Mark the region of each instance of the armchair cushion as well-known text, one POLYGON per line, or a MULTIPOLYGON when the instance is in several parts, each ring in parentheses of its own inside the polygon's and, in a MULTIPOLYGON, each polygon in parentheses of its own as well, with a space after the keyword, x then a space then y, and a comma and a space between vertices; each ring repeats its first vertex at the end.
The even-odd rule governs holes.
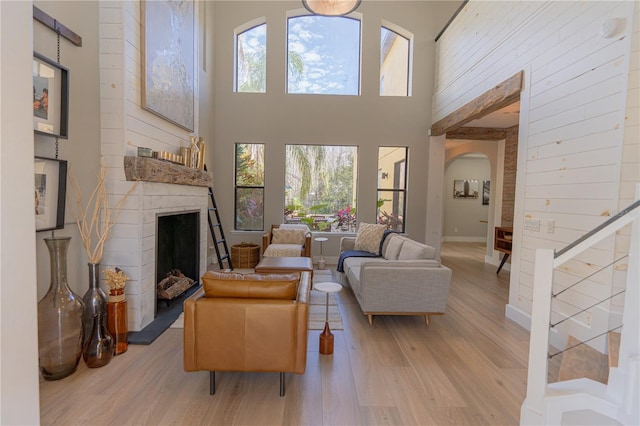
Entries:
POLYGON ((233 298, 272 299, 292 300, 296 299, 300 277, 300 273, 284 274, 251 274, 229 273, 212 271, 208 271, 202 277, 203 286, 206 297, 233 298))
POLYGON ((307 225, 301 224, 282 224, 278 225, 272 225, 270 232, 264 234, 262 240, 262 252, 264 257, 297 257, 302 256, 307 257, 311 257, 311 233, 307 225), (287 239, 288 235, 295 235, 295 238, 301 238, 302 241, 298 240, 296 244, 289 242, 274 244, 274 238, 279 238, 283 240, 287 239), (285 231, 297 231, 292 234, 286 233, 279 234, 279 229, 285 231), (302 237, 297 233, 302 232, 302 237))
POLYGON ((272 231, 272 235, 271 244, 296 244, 301 246, 305 243, 306 231, 299 229, 275 228, 272 231))

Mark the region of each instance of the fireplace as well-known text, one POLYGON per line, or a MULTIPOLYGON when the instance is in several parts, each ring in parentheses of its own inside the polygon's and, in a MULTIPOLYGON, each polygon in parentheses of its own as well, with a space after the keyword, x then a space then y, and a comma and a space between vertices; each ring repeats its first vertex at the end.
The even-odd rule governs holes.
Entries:
MULTIPOLYGON (((159 283, 169 275, 174 275, 180 272, 186 277, 197 283, 200 275, 200 211, 182 212, 161 215, 157 215, 156 246, 156 276, 155 283, 159 283)), ((155 311, 157 314, 157 302, 155 311)))

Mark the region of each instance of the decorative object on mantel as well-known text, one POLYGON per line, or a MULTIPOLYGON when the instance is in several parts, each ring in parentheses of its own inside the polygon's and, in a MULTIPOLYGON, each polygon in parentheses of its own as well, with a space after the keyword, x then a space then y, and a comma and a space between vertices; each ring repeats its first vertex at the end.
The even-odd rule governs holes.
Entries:
POLYGON ((124 160, 125 176, 127 181, 141 181, 165 183, 209 187, 213 186, 213 177, 212 173, 206 171, 183 166, 150 158, 131 156, 125 156, 124 160))
POLYGON ((194 0, 184 0, 179 2, 164 0, 149 1, 141 0, 141 9, 142 81, 142 107, 172 123, 189 131, 194 131, 195 65, 194 8, 194 0))
MULTIPOLYGON (((75 197, 76 210, 73 215, 78 227, 82 242, 89 260, 89 288, 83 299, 85 303, 85 330, 94 330, 98 334, 102 334, 101 330, 96 330, 96 321, 103 321, 106 317, 107 302, 106 297, 99 284, 99 264, 103 254, 105 243, 110 236, 111 231, 128 196, 135 188, 138 183, 134 183, 128 192, 124 194, 114 207, 109 207, 109 197, 105 183, 107 175, 107 167, 101 167, 96 187, 92 192, 84 208, 82 204, 82 192, 72 169, 69 170, 70 184, 75 197)), ((99 348, 86 348, 89 336, 85 336, 85 346, 84 351, 92 353, 99 348)), ((94 345, 103 344, 102 340, 95 340, 94 345)))
POLYGON ((118 355, 127 351, 128 347, 127 337, 128 333, 127 312, 127 301, 125 296, 124 289, 126 282, 129 278, 120 268, 116 267, 117 268, 104 270, 105 280, 109 288, 109 292, 107 306, 107 328, 114 340, 114 355, 118 355))
POLYGON ((92 326, 90 334, 84 346, 83 353, 83 358, 86 365, 90 368, 97 368, 107 365, 111 360, 114 354, 114 345, 112 337, 108 331, 105 323, 106 313, 97 312, 92 319, 92 326))
POLYGON ((45 295, 38 303, 38 340, 40 373, 45 380, 56 380, 64 378, 75 372, 83 351, 83 318, 84 306, 80 297, 69 288, 67 278, 67 251, 71 237, 44 238, 49 251, 50 259, 51 279, 49 289, 45 295))

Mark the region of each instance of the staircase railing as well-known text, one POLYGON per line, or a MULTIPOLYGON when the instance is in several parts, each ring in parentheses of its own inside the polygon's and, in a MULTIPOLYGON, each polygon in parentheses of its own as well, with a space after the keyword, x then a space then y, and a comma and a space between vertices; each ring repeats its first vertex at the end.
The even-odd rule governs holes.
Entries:
POLYGON ((557 252, 552 249, 537 249, 535 257, 527 390, 526 398, 521 407, 521 424, 561 424, 563 412, 589 410, 598 412, 624 424, 640 424, 640 416, 638 411, 640 355, 639 329, 640 309, 639 303, 640 297, 640 184, 636 189, 636 201, 631 205, 585 235, 557 252), (632 222, 623 317, 618 367, 611 369, 607 385, 588 379, 581 379, 548 385, 548 355, 554 274, 554 270, 632 222))

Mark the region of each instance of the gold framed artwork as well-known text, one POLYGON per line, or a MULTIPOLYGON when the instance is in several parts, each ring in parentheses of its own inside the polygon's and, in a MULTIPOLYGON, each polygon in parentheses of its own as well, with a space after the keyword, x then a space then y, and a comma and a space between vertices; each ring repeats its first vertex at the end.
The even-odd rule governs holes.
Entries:
POLYGON ((143 108, 188 131, 194 131, 195 67, 195 39, 194 35, 195 21, 194 0, 175 1, 159 0, 142 0, 141 4, 142 20, 141 40, 142 50, 142 98, 141 103, 143 108))

